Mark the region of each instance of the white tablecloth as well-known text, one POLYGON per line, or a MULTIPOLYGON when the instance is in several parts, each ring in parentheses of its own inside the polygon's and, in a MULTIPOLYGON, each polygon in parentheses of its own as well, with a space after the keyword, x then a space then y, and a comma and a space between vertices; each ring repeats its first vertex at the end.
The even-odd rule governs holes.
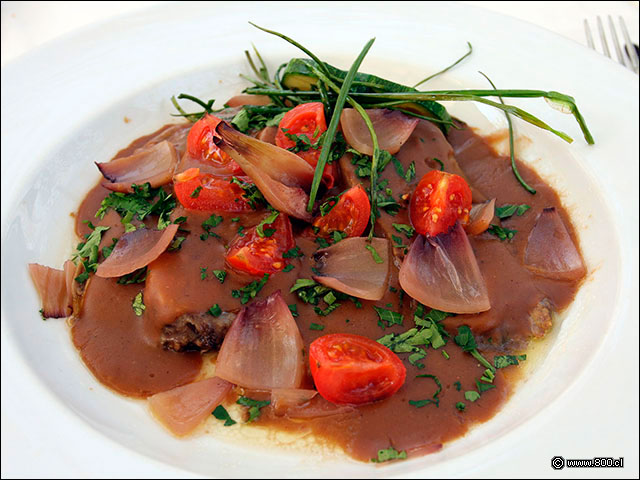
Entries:
MULTIPOLYGON (((163 2, 152 1, 148 2, 133 1, 93 2, 35 2, 5 1, 1 7, 1 62, 2 66, 19 56, 55 38, 91 24, 153 6, 163 2)), ((574 2, 568 1, 542 2, 467 1, 462 2, 527 21, 586 45, 583 20, 588 19, 592 27, 592 32, 596 35, 595 22, 598 15, 602 16, 606 27, 606 15, 612 15, 617 27, 617 17, 621 16, 625 19, 632 41, 637 44, 639 35, 639 1, 622 1, 574 2)), ((609 45, 613 56, 613 46, 609 45)), ((595 44, 599 47, 598 39, 595 44)))

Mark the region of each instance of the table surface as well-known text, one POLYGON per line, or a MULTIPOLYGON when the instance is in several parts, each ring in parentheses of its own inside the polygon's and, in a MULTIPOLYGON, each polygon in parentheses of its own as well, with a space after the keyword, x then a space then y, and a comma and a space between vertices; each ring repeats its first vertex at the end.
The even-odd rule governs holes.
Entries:
MULTIPOLYGON (((153 1, 143 2, 139 1, 81 2, 37 2, 3 1, 1 5, 1 63, 3 67, 14 59, 39 46, 55 38, 77 30, 93 23, 106 21, 114 17, 145 9, 164 2, 153 1)), ((632 41, 637 44, 639 35, 639 1, 612 1, 578 2, 564 1, 542 2, 465 1, 463 3, 480 7, 529 22, 564 36, 586 46, 583 20, 588 18, 599 51, 600 47, 596 27, 596 16, 601 15, 606 24, 606 16, 611 15, 617 23, 617 17, 622 16, 626 23, 632 41)), ((614 56, 613 47, 609 46, 614 56)))

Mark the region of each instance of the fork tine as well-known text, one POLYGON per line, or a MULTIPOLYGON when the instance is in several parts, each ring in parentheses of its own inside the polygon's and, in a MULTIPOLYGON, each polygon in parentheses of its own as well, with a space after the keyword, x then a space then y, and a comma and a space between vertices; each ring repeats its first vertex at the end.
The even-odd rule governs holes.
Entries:
POLYGON ((606 37, 603 26, 600 16, 598 16, 597 19, 597 24, 600 37, 603 50, 603 53, 609 58, 611 58, 611 56, 606 38, 606 37))
POLYGON ((635 73, 639 72, 640 59, 639 61, 638 56, 636 49, 630 39, 629 34, 624 21, 620 15, 619 20, 620 25, 625 41, 625 49, 629 57, 632 69, 635 73))
POLYGON ((591 49, 595 50, 595 47, 591 31, 589 25, 588 20, 584 18, 584 26, 587 43, 587 44, 591 49))
POLYGON ((608 21, 612 39, 617 56, 620 63, 624 66, 626 66, 625 63, 624 57, 623 57, 618 38, 613 21, 610 15, 608 17, 608 21))

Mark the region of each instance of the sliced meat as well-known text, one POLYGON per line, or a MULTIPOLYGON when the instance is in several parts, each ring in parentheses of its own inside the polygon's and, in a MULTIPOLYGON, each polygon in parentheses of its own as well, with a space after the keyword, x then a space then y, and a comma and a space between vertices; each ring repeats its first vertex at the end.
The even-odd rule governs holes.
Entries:
POLYGON ((177 318, 175 322, 163 327, 161 337, 161 342, 164 348, 180 352, 197 351, 201 353, 218 350, 229 328, 235 317, 235 314, 224 312, 220 316, 215 317, 208 313, 190 313, 184 314, 177 318))

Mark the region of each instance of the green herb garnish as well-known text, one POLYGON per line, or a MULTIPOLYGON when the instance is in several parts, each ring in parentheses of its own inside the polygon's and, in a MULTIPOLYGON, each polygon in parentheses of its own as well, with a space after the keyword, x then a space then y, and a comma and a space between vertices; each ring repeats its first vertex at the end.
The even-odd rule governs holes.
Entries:
POLYGON ((236 290, 232 290, 232 298, 240 298, 243 305, 247 303, 257 295, 267 282, 269 278, 269 274, 265 273, 263 277, 260 281, 254 281, 250 283, 244 287, 236 290))
POLYGON ((500 241, 511 240, 518 230, 507 229, 494 224, 491 224, 487 230, 487 232, 498 237, 500 241))
POLYGON ((213 316, 214 317, 218 317, 222 314, 222 310, 218 303, 215 304, 207 310, 207 313, 213 316))
POLYGON ((324 330, 325 326, 320 324, 315 323, 311 323, 309 327, 310 330, 313 330, 320 331, 324 330))
POLYGON ((419 408, 430 404, 434 404, 439 408, 439 401, 438 396, 442 390, 442 385, 438 378, 434 375, 428 374, 421 374, 416 376, 416 378, 431 378, 437 384, 437 389, 431 399, 417 400, 409 400, 409 404, 419 408))
POLYGON ((401 459, 406 459, 407 457, 406 451, 397 451, 392 446, 386 449, 379 450, 377 454, 377 458, 372 458, 371 461, 376 463, 380 463, 392 460, 401 459))
POLYGON ((510 355, 494 356, 494 365, 496 369, 504 368, 513 365, 519 365, 519 361, 525 361, 527 357, 525 353, 525 355, 510 355))
POLYGON ((260 401, 256 400, 243 396, 238 399, 236 403, 240 405, 245 406, 249 408, 249 418, 246 423, 254 422, 253 421, 260 416, 260 409, 269 405, 271 401, 260 401))
POLYGON ((147 272, 147 267, 145 266, 131 273, 121 276, 116 283, 125 285, 142 283, 146 280, 147 272))
POLYGON ((231 426, 237 423, 236 421, 231 418, 228 412, 222 405, 218 405, 214 410, 212 414, 216 419, 224 421, 224 427, 231 426))
POLYGON ((146 308, 146 307, 143 302, 143 293, 139 292, 135 297, 133 301, 132 306, 134 312, 136 316, 142 316, 143 313, 146 308))
POLYGON ((365 245, 365 248, 370 251, 371 254, 375 262, 375 263, 380 264, 384 262, 383 260, 375 249, 372 245, 365 245))
POLYGON ((527 210, 531 208, 529 205, 524 204, 516 205, 510 204, 506 204, 495 208, 495 213, 498 218, 503 219, 510 217, 515 214, 519 216, 523 215, 527 210))
POLYGON ((390 327, 393 325, 403 325, 403 315, 397 312, 379 307, 373 306, 374 309, 379 316, 379 320, 378 324, 381 328, 390 327))
POLYGON ((469 352, 482 365, 491 370, 496 370, 477 350, 477 345, 469 327, 465 325, 458 327, 458 333, 454 339, 456 344, 462 348, 464 352, 469 352))
POLYGON ((472 390, 470 391, 466 391, 464 395, 465 395, 465 399, 468 401, 473 402, 477 401, 480 397, 480 394, 477 392, 472 390))

